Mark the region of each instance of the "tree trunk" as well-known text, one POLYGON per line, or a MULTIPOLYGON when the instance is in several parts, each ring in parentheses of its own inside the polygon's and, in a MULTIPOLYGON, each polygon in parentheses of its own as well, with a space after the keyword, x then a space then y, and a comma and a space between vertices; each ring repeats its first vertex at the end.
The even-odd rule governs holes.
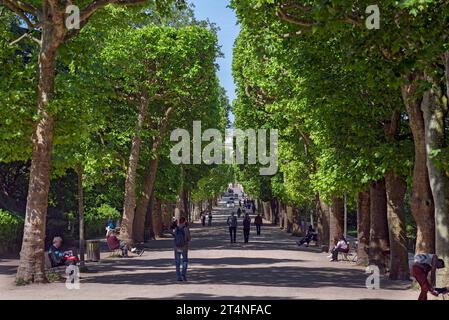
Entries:
POLYGON ((404 205, 404 198, 407 187, 405 179, 396 175, 392 172, 388 172, 386 175, 385 180, 387 200, 387 210, 389 234, 390 246, 390 257, 389 278, 392 280, 409 280, 410 276, 407 245, 406 227, 404 205))
POLYGON ((329 248, 328 246, 330 242, 329 225, 329 213, 330 209, 326 202, 322 199, 317 192, 316 198, 317 196, 317 205, 318 219, 317 224, 318 240, 318 244, 323 247, 323 251, 328 252, 329 248))
POLYGON ((425 141, 425 133, 424 120, 420 105, 422 99, 416 99, 415 94, 419 87, 419 82, 422 76, 420 73, 414 73, 408 79, 409 83, 401 88, 403 99, 406 106, 409 119, 409 125, 413 134, 415 153, 412 192, 410 198, 410 207, 417 226, 416 243, 416 254, 421 253, 435 253, 435 226, 434 205, 427 166, 427 159, 425 141))
POLYGON ((358 242, 357 251, 357 264, 360 265, 367 266, 369 261, 368 253, 369 249, 370 237, 370 192, 359 192, 357 202, 357 238, 358 242))
POLYGON ((162 236, 162 208, 161 200, 159 199, 154 199, 154 203, 152 213, 152 226, 154 235, 156 239, 161 238, 162 236))
POLYGON ((77 171, 78 183, 78 202, 79 224, 79 247, 80 263, 80 267, 85 267, 85 240, 84 221, 85 223, 84 214, 84 200, 83 177, 83 168, 80 164, 77 171))
POLYGON ((140 198, 137 206, 133 224, 133 237, 134 241, 139 242, 144 242, 144 235, 146 216, 149 207, 154 185, 158 166, 158 162, 159 158, 157 156, 151 160, 149 168, 147 172, 146 178, 143 184, 140 198))
POLYGON ((154 200, 154 196, 153 193, 150 199, 144 222, 144 241, 146 242, 151 240, 155 240, 155 235, 153 231, 153 223, 152 218, 153 212, 154 206, 153 208, 154 200))
POLYGON ((194 204, 194 211, 193 209, 194 214, 193 219, 194 221, 198 221, 200 217, 201 209, 201 201, 195 201, 194 204))
POLYGON ((144 123, 145 123, 148 111, 148 98, 146 90, 143 90, 140 102, 139 111, 134 137, 132 139, 131 147, 125 185, 124 208, 120 234, 122 239, 130 245, 134 244, 132 239, 134 218, 136 206, 136 173, 139 160, 141 145, 141 135, 144 123))
POLYGON ((261 200, 259 199, 258 198, 255 202, 255 204, 257 212, 262 214, 263 212, 263 207, 261 203, 261 200))
POLYGON ((385 186, 385 180, 383 179, 376 182, 371 183, 370 188, 370 220, 371 226, 370 231, 369 264, 378 266, 381 273, 385 273, 388 265, 389 245, 387 214, 387 202, 385 186))
POLYGON ((271 211, 270 202, 268 201, 263 201, 263 205, 264 217, 266 220, 271 222, 271 211))
POLYGON ((171 223, 172 217, 171 205, 168 203, 164 201, 161 206, 163 223, 164 228, 168 228, 169 227, 171 223))
POLYGON ((277 213, 277 201, 276 199, 272 199, 270 202, 271 216, 271 221, 273 225, 276 225, 277 221, 278 214, 277 213))
POLYGON ((339 240, 343 235, 343 224, 344 204, 342 199, 334 196, 332 198, 332 204, 329 211, 329 248, 332 248, 335 242, 339 240))
POLYGON ((142 242, 144 239, 144 232, 146 213, 149 207, 151 197, 156 179, 159 158, 158 153, 163 141, 165 133, 169 120, 170 113, 175 109, 173 107, 169 107, 166 111, 159 129, 159 135, 155 139, 153 144, 151 153, 153 158, 151 159, 145 180, 143 184, 139 201, 135 213, 133 227, 133 239, 138 242, 142 242))
MULTIPOLYGON (((435 251, 438 256, 445 261, 446 266, 449 266, 449 180, 444 168, 439 167, 437 163, 432 159, 433 151, 442 150, 447 146, 445 133, 446 129, 447 115, 447 102, 443 100, 443 93, 438 83, 434 83, 432 89, 425 92, 422 105, 425 127, 425 137, 427 156, 427 164, 435 207, 435 224, 436 236, 435 251)), ((437 287, 446 286, 449 279, 449 267, 438 270, 437 287)), ((449 54, 445 54, 446 76, 449 81, 449 54)))
POLYGON ((52 16, 51 8, 47 8, 48 22, 42 25, 41 47, 38 62, 38 75, 37 108, 39 116, 32 139, 33 146, 24 227, 23 238, 19 264, 16 277, 20 281, 40 283, 47 282, 45 274, 44 252, 49 189, 54 125, 54 120, 48 109, 49 102, 53 99, 54 91, 55 70, 57 49, 62 41, 64 35, 54 26, 52 19, 58 19, 52 16))
POLYGON ((293 230, 293 208, 291 205, 287 205, 286 212, 286 229, 288 233, 291 233, 293 230))

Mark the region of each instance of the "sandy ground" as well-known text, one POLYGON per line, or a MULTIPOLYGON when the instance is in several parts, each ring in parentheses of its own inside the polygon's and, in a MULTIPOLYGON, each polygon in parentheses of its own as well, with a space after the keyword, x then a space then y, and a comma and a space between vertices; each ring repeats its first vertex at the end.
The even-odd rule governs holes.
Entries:
POLYGON ((180 283, 176 281, 173 259, 172 238, 149 242, 144 256, 125 259, 111 258, 107 252, 102 253, 102 263, 88 263, 89 272, 81 274, 80 289, 68 290, 63 282, 43 285, 14 286, 14 276, 18 261, 14 259, 0 259, 0 299, 244 299, 417 299, 418 292, 409 289, 411 282, 394 282, 381 278, 379 291, 366 289, 365 283, 367 276, 364 269, 351 262, 329 262, 326 254, 320 253, 315 248, 300 248, 294 243, 297 239, 273 226, 264 226, 260 237, 255 236, 255 228, 251 230, 250 243, 244 245, 241 227, 237 230, 237 244, 230 244, 225 220, 231 210, 219 205, 214 212, 213 227, 202 227, 197 224, 192 226, 193 239, 189 256, 188 282, 180 283))

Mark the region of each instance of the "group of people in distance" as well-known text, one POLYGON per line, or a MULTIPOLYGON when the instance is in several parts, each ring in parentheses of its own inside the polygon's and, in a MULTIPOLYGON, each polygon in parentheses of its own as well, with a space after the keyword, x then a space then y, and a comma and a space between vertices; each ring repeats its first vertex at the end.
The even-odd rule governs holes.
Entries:
POLYGON ((206 215, 206 214, 204 211, 201 211, 200 217, 201 223, 203 227, 206 225, 206 216, 207 216, 208 221, 208 225, 209 227, 212 226, 212 221, 213 217, 212 212, 208 211, 210 212, 206 215))
MULTIPOLYGON (((229 228, 230 242, 232 243, 236 243, 236 236, 238 224, 238 219, 233 211, 227 219, 227 224, 229 228)), ((252 222, 250 216, 246 212, 242 222, 243 229, 244 243, 248 243, 249 241, 250 231, 252 222)), ((263 220, 259 213, 254 219, 254 224, 256 227, 256 232, 257 236, 261 236, 261 227, 263 224, 263 220)))

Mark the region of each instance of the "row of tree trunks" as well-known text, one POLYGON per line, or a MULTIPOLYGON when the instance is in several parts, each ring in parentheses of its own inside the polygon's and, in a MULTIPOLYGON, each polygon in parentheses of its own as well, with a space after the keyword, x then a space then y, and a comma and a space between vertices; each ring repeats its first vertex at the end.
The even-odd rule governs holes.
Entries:
MULTIPOLYGON (((425 130, 425 141, 427 156, 427 164, 435 208, 435 228, 436 232, 435 245, 436 254, 445 261, 447 267, 438 271, 437 286, 446 286, 449 279, 449 181, 449 177, 446 173, 445 168, 441 168, 432 158, 433 151, 438 150, 443 150, 447 147, 446 132, 448 109, 448 105, 438 80, 428 79, 432 84, 432 88, 424 93, 423 101, 421 106, 424 118, 425 130)), ((446 85, 449 86, 449 53, 446 53, 444 57, 446 85)), ((449 87, 446 93, 449 94, 449 87)))
POLYGON ((382 179, 378 181, 370 183, 370 233, 369 256, 369 264, 377 266, 382 274, 386 272, 388 264, 389 248, 389 237, 387 215, 387 200, 386 195, 385 180, 382 179))
POLYGON ((357 238, 358 242, 357 251, 357 265, 367 266, 369 263, 369 256, 368 256, 370 240, 370 192, 359 192, 357 200, 357 238))
POLYGON ((424 118, 421 109, 421 98, 415 98, 422 78, 422 73, 418 72, 411 73, 407 80, 407 83, 401 87, 402 95, 407 111, 409 120, 409 125, 413 135, 415 153, 414 158, 413 180, 412 191, 410 198, 410 205, 412 214, 416 223, 417 230, 416 239, 416 253, 435 253, 435 227, 434 204, 427 166, 427 158, 425 142, 425 133, 424 118))
POLYGON ((133 226, 136 207, 136 184, 137 168, 140 155, 142 138, 141 137, 142 130, 148 114, 148 96, 146 90, 144 90, 140 99, 139 111, 134 135, 131 144, 131 149, 129 158, 126 178, 125 183, 125 187, 124 206, 121 227, 121 238, 129 244, 133 244, 133 226))

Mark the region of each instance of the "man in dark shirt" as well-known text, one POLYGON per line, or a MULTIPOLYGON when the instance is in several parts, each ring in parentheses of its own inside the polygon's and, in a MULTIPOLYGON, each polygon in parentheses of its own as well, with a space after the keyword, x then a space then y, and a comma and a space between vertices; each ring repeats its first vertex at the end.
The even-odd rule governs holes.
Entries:
POLYGON ((63 251, 62 248, 62 238, 60 237, 54 237, 52 246, 49 248, 48 252, 52 267, 64 266, 65 265, 76 264, 76 263, 78 259, 71 251, 63 251))

